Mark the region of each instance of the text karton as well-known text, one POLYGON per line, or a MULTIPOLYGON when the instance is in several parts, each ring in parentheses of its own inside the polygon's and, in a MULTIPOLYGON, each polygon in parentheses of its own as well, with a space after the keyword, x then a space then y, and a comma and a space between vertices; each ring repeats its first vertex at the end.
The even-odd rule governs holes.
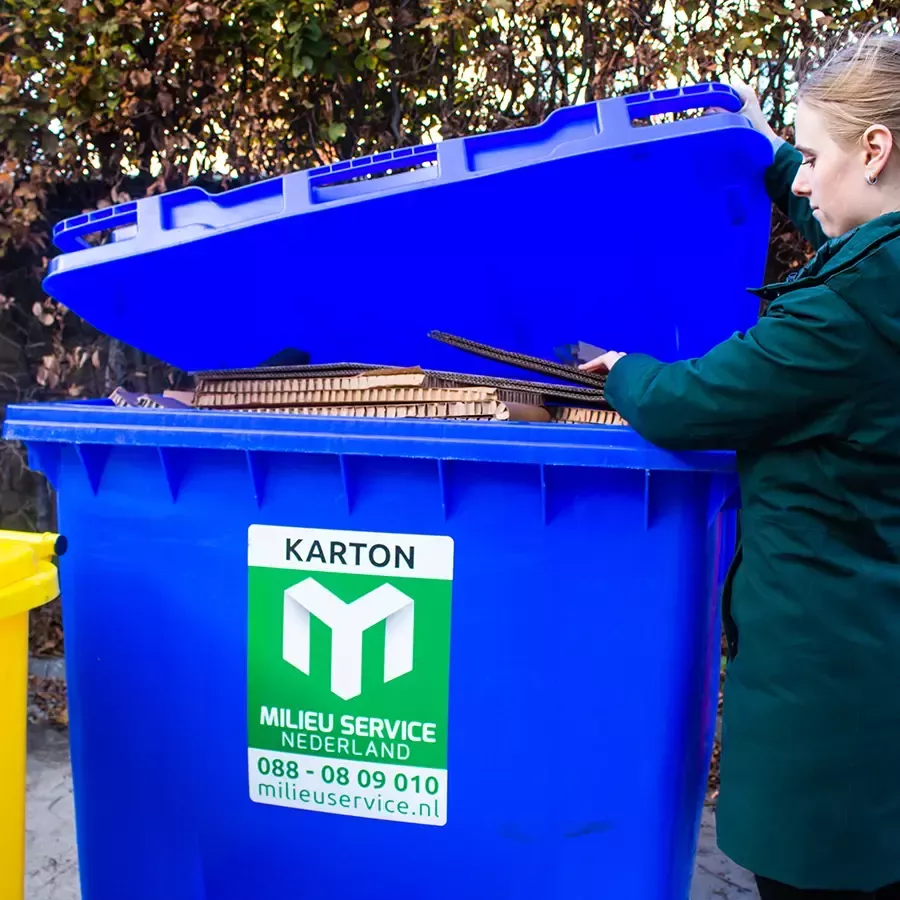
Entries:
POLYGON ((348 815, 442 826, 447 821, 447 764, 450 614, 453 562, 453 540, 443 536, 366 533, 252 525, 249 534, 248 709, 250 794, 254 802, 348 815))

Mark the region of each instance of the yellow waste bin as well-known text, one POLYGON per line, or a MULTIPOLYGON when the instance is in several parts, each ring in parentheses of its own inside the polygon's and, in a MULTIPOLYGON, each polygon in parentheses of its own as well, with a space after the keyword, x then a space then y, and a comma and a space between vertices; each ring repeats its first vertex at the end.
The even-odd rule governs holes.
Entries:
POLYGON ((24 895, 26 747, 28 649, 28 623, 30 610, 54 599, 59 593, 58 572, 51 559, 65 551, 65 539, 53 534, 29 534, 0 530, 0 736, 0 871, 0 899, 18 900, 24 895))

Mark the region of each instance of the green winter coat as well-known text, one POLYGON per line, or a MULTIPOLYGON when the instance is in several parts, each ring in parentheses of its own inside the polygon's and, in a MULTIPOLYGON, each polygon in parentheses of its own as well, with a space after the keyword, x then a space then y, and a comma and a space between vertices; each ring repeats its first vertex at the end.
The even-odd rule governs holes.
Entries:
MULTIPOLYGON (((729 649, 725 694, 718 829, 721 850, 752 872, 804 889, 873 890, 900 879, 900 212, 888 214, 827 243, 806 202, 788 190, 801 160, 798 152, 784 144, 766 176, 771 196, 820 251, 794 280, 758 290, 769 303, 766 313, 748 332, 735 335, 700 358, 667 365, 642 354, 628 354, 612 368, 605 391, 611 404, 645 439, 669 449, 736 449, 742 499, 742 543, 729 575, 723 601, 729 649)), ((712 289, 698 298, 693 315, 717 300, 712 289)))

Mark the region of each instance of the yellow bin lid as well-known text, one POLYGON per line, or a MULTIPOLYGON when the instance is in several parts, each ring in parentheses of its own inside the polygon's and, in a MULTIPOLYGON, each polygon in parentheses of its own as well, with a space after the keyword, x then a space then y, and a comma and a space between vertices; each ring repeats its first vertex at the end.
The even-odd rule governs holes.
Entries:
POLYGON ((53 534, 36 535, 23 533, 0 531, 0 618, 5 618, 22 613, 52 600, 59 595, 58 571, 50 560, 65 551, 65 540, 53 534))

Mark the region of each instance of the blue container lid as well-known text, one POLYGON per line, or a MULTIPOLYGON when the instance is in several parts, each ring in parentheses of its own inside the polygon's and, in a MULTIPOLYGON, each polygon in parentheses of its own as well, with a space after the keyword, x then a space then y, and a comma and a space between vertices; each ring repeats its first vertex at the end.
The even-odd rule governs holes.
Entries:
POLYGON ((52 260, 44 285, 49 293, 99 329, 187 371, 259 366, 287 348, 307 355, 309 363, 351 361, 430 366, 496 373, 497 367, 426 339, 433 328, 532 355, 550 357, 555 346, 584 340, 619 349, 642 349, 668 359, 698 354, 752 322, 758 303, 745 292, 763 278, 771 210, 762 179, 773 149, 739 112, 741 99, 726 85, 703 84, 569 107, 555 112, 540 125, 401 149, 267 180, 214 196, 194 187, 80 215, 57 224, 53 240, 62 253, 52 260), (650 117, 712 107, 731 111, 638 127, 650 117), (88 237, 109 231, 111 242, 91 247, 88 237))

